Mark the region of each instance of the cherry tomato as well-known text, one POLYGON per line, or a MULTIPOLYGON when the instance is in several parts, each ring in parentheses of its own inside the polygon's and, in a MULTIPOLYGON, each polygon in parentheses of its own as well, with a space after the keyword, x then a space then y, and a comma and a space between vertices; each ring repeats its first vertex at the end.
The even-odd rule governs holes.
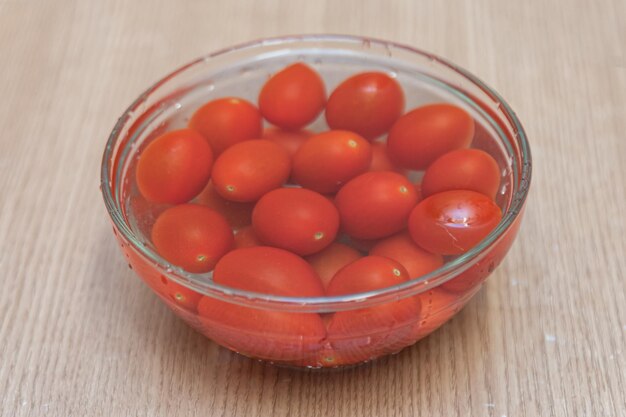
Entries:
POLYGON ((213 277, 215 282, 235 288, 272 295, 299 297, 315 297, 324 295, 322 283, 312 267, 300 257, 292 253, 282 249, 264 246, 260 246, 233 250, 225 255, 216 266, 213 277))
POLYGON ((266 140, 260 139, 240 143, 232 146, 219 156, 215 162, 213 170, 212 179, 216 191, 225 199, 238 202, 252 202, 257 200, 266 193, 281 186, 288 178, 291 166, 289 155, 279 144, 266 140))
POLYGON ((392 172, 368 172, 353 179, 344 186, 337 194, 335 202, 339 211, 343 230, 351 236, 360 239, 375 239, 387 236, 402 230, 406 225, 409 214, 417 202, 417 196, 413 185, 405 176, 392 172))
POLYGON ((231 146, 243 141, 260 138, 262 131, 262 118, 257 108, 251 103, 243 99, 234 97, 227 97, 214 100, 207 103, 198 109, 192 116, 189 123, 189 127, 201 133, 207 140, 214 152, 218 155, 231 146))
POLYGON ((263 196, 257 203, 253 211, 252 222, 255 233, 260 240, 268 245, 282 248, 300 255, 308 255, 320 251, 333 242, 339 228, 339 215, 334 205, 325 197, 315 192, 300 188, 282 188, 271 191, 263 196))
POLYGON ((464 253, 473 247, 488 235, 498 224, 502 216, 500 208, 488 197, 475 191, 455 190, 435 194, 421 201, 411 213, 409 220, 409 230, 412 238, 418 245, 435 254, 448 255, 456 255, 464 253))
POLYGON ((166 260, 192 273, 203 273, 212 270, 218 261, 233 246, 233 233, 225 219, 218 213, 206 207, 192 204, 183 204, 168 209, 159 216, 152 229, 152 241, 158 253, 166 260))
POLYGON ((476 191, 495 199, 500 183, 500 170, 498 164, 492 156, 482 150, 474 149, 459 149, 445 154, 434 161, 427 169, 422 180, 423 195, 427 197, 439 192, 459 189, 476 191))
POLYGON ((339 243, 332 243, 331 245, 319 252, 305 258, 317 273, 324 286, 327 287, 334 275, 343 267, 362 257, 360 253, 354 249, 346 245, 339 243))
POLYGON ((263 246, 256 235, 252 226, 246 226, 236 232, 234 239, 235 243, 234 245, 236 249, 259 246, 263 246))
MULTIPOLYGON (((419 319, 420 311, 419 299, 412 297, 360 309, 335 312, 327 327, 329 340, 337 356, 327 356, 326 361, 333 364, 344 361, 355 362, 370 359, 403 347, 409 342, 407 338, 414 322, 419 319)), ((329 296, 344 295, 376 290, 399 284, 409 279, 408 273, 402 265, 388 258, 377 256, 366 256, 344 267, 333 277, 326 291, 329 296)))
POLYGON ((299 148, 307 139, 313 135, 313 133, 307 130, 289 131, 274 127, 264 129, 263 138, 264 139, 270 140, 280 145, 293 157, 299 148))
POLYGON ((400 118, 393 126, 389 133, 387 143, 389 154, 394 162, 404 168, 418 170, 426 169, 434 160, 446 153, 456 149, 468 147, 474 136, 474 120, 465 110, 450 104, 433 104, 414 109, 400 118))
POLYGON ((166 278, 163 275, 161 278, 163 286, 163 290, 166 296, 177 305, 187 310, 193 311, 195 312, 202 295, 188 288, 166 278))
POLYGON ((158 203, 178 204, 189 201, 199 193, 209 180, 213 161, 213 152, 201 135, 190 129, 182 129, 166 133, 153 141, 142 151, 136 169, 136 181, 140 192, 148 200, 158 203))
POLYGON ((379 241, 370 251, 369 254, 387 257, 396 261, 405 267, 408 272, 412 280, 435 270, 443 265, 443 258, 439 255, 432 254, 417 246, 406 231, 379 241))
POLYGON ((322 193, 334 193, 347 181, 368 170, 372 156, 371 145, 360 136, 352 132, 335 130, 322 133, 311 137, 303 144, 295 155, 293 161, 292 179, 304 187, 322 193))
POLYGON ((328 125, 332 129, 341 129, 355 132, 367 139, 371 140, 387 132, 396 120, 402 115, 404 108, 404 94, 399 84, 386 74, 379 72, 368 72, 355 75, 342 82, 329 97, 325 114, 328 125))
POLYGON ((251 218, 254 205, 251 203, 239 203, 227 200, 220 196, 215 189, 211 181, 210 181, 201 193, 194 199, 194 203, 206 206, 216 211, 222 215, 235 230, 251 224, 251 218))
POLYGON ((457 295, 451 294, 437 287, 416 296, 420 299, 421 309, 420 318, 419 322, 415 323, 412 330, 412 336, 414 340, 420 339, 431 333, 442 325, 455 315, 462 307, 464 303, 457 295))
MULTIPOLYGON (((320 349, 322 341, 325 337, 326 332, 320 316, 314 313, 297 313, 244 307, 205 296, 200 302, 198 308, 204 331, 208 336, 232 349, 249 356, 272 360, 294 360, 302 357, 309 352, 320 349)), ((298 297, 315 297, 322 296, 324 292, 321 282, 312 267, 301 258, 285 250, 269 247, 251 247, 232 251, 223 257, 216 267, 213 277, 216 283, 244 290, 276 295, 298 297)))
POLYGON ((314 121, 324 108, 326 97, 324 82, 316 71, 303 63, 295 63, 274 74, 265 84, 259 93, 259 107, 262 114, 269 122, 284 129, 291 130, 297 130, 314 121))
POLYGON ((383 171, 391 171, 396 172, 401 174, 405 174, 405 170, 394 165, 389 156, 387 151, 387 147, 385 143, 381 142, 375 142, 371 144, 372 152, 372 159, 368 171, 372 172, 383 171))

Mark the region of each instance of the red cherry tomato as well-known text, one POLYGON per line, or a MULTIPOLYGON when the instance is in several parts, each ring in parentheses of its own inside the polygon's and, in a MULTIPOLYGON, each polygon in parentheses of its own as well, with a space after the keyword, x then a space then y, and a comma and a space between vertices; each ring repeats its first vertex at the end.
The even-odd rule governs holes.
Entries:
MULTIPOLYGON (((203 330, 208 336, 232 349, 249 356, 271 360, 298 360, 309 352, 319 350, 326 333, 320 315, 313 313, 297 313, 246 307, 222 301, 209 297, 204 297, 200 302, 198 309, 203 326, 203 330)), ((282 249, 267 247, 251 247, 232 251, 222 258, 216 267, 213 277, 216 283, 244 290, 284 296, 301 297, 318 297, 323 295, 323 287, 313 268, 301 258, 282 249)))
POLYGON ((207 103, 198 109, 192 116, 189 123, 189 127, 201 133, 207 140, 214 152, 218 155, 231 146, 240 142, 261 137, 262 129, 262 119, 258 109, 251 103, 241 98, 230 97, 213 100, 207 103))
POLYGON ((352 178, 366 171, 370 164, 372 156, 371 145, 359 135, 346 131, 328 131, 311 137, 303 144, 295 155, 293 161, 292 179, 304 187, 322 193, 334 193, 346 182, 352 178))
POLYGON ((490 233, 498 224, 502 216, 500 208, 488 197, 475 191, 455 190, 440 193, 430 196, 419 203, 411 213, 409 220, 409 230, 412 238, 420 246, 433 253, 444 255, 456 255, 464 253, 476 245, 490 233))
POLYGON ((158 253, 166 260, 192 273, 203 273, 212 270, 218 261, 233 246, 233 233, 225 219, 218 213, 206 207, 192 204, 184 204, 167 209, 157 219, 152 230, 152 241, 158 253))
POLYGON ((332 243, 331 245, 319 252, 305 258, 311 265, 317 273, 324 286, 327 287, 334 275, 345 266, 362 257, 360 253, 354 249, 346 245, 339 243, 332 243))
POLYGON ((407 232, 403 232, 379 241, 368 253, 371 255, 383 256, 394 260, 404 266, 408 272, 411 279, 417 278, 435 270, 443 265, 443 259, 440 255, 436 255, 428 252, 416 245, 407 232))
POLYGON ((368 72, 355 75, 342 82, 329 97, 325 114, 328 125, 332 129, 341 129, 355 132, 367 139, 371 140, 387 132, 396 120, 401 116, 404 109, 404 94, 399 84, 386 74, 379 72, 368 72))
POLYGON ((299 148, 307 139, 314 134, 307 130, 289 131, 274 127, 264 129, 263 138, 264 139, 270 140, 280 145, 293 157, 299 148))
POLYGON ((153 141, 142 151, 136 169, 136 179, 139 190, 146 199, 158 203, 178 204, 189 201, 199 193, 209 180, 213 161, 213 152, 201 135, 190 129, 182 129, 166 133, 153 141))
POLYGON ((334 205, 325 197, 315 192, 300 188, 282 188, 271 191, 263 196, 257 203, 253 211, 252 222, 255 233, 260 240, 268 245, 282 248, 300 255, 307 255, 318 252, 333 242, 336 236, 339 226, 339 215, 334 205))
POLYGON ((163 291, 167 297, 177 305, 187 310, 195 312, 202 295, 192 290, 162 276, 161 278, 163 291))
POLYGON ((387 151, 387 147, 385 143, 381 142, 375 142, 371 144, 372 152, 372 159, 368 171, 372 172, 385 171, 391 171, 396 172, 401 174, 405 174, 405 170, 394 165, 389 156, 387 151))
POLYGON ((445 154, 434 161, 427 169, 422 180, 422 188, 424 196, 429 196, 440 192, 459 189, 476 191, 495 199, 500 183, 500 170, 498 164, 493 157, 486 152, 476 149, 459 149, 445 154))
POLYGON ((417 341, 429 334, 438 328, 454 316, 462 307, 464 303, 457 295, 451 294, 437 287, 416 296, 420 299, 421 308, 420 321, 414 324, 412 331, 412 338, 417 341))
POLYGON ((213 276, 216 283, 244 290, 274 295, 297 297, 315 297, 322 296, 324 292, 322 283, 312 267, 300 257, 292 253, 282 249, 264 246, 259 246, 234 250, 225 255, 216 266, 213 276))
MULTIPOLYGON (((325 359, 328 364, 336 365, 342 362, 356 362, 371 359, 402 348, 409 343, 408 336, 413 325, 419 318, 420 312, 419 298, 410 297, 362 309, 335 312, 328 325, 328 339, 332 346, 335 356, 329 355, 325 359)), ((408 273, 402 265, 388 258, 377 256, 366 256, 342 268, 331 281, 327 289, 327 295, 332 296, 344 295, 377 290, 405 282, 409 277, 408 273)))
POLYGON ((351 236, 360 239, 375 239, 387 236, 402 230, 406 225, 409 214, 417 202, 417 197, 414 186, 405 176, 392 172, 368 172, 353 179, 344 186, 337 194, 335 202, 339 211, 343 230, 351 236))
POLYGON ((302 63, 296 63, 285 68, 272 76, 265 84, 259 93, 259 108, 264 117, 271 123, 284 129, 291 130, 297 130, 314 121, 324 108, 326 97, 324 82, 316 71, 302 63))
POLYGON ((235 244, 234 245, 236 249, 259 246, 263 246, 256 235, 252 226, 246 226, 236 232, 234 240, 235 244))
POLYGON ((250 203, 239 203, 226 200, 217 193, 211 181, 210 181, 201 193, 194 199, 194 203, 206 206, 216 211, 222 215, 235 230, 251 224, 251 218, 254 205, 250 203))
POLYGON ((400 118, 393 126, 389 133, 387 143, 389 154, 394 162, 404 168, 418 170, 426 169, 434 160, 446 153, 456 149, 468 147, 474 136, 474 120, 465 110, 450 104, 433 104, 414 109, 400 118))
POLYGON ((225 199, 238 202, 252 202, 257 200, 266 193, 281 186, 288 178, 291 166, 289 155, 279 144, 266 140, 260 139, 240 143, 232 146, 219 156, 215 162, 212 177, 212 181, 217 192, 225 199))

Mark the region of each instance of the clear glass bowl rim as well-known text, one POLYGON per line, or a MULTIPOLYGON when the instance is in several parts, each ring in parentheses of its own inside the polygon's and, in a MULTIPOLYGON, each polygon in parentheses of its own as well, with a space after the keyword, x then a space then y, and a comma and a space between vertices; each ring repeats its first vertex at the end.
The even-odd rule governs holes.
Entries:
POLYGON ((188 288, 205 295, 248 307, 297 312, 315 312, 338 311, 366 307, 422 293, 453 278, 479 260, 484 252, 505 234, 522 211, 529 190, 532 167, 530 149, 525 131, 515 113, 505 100, 495 91, 478 78, 464 69, 440 57, 413 47, 378 39, 351 35, 310 34, 264 38, 232 46, 208 54, 178 68, 155 83, 141 94, 126 110, 118 120, 108 138, 102 160, 101 171, 101 190, 106 207, 115 227, 138 253, 168 278, 188 288), (246 49, 281 44, 288 45, 295 42, 339 44, 359 43, 400 50, 425 57, 452 70, 476 86, 501 105, 501 109, 516 133, 515 140, 521 153, 521 166, 517 167, 519 182, 513 194, 511 203, 497 227, 482 241, 469 251, 430 273, 397 285, 378 290, 341 296, 325 297, 288 297, 265 294, 236 289, 205 280, 198 275, 189 273, 169 263, 149 248, 141 244, 124 219, 120 203, 113 195, 110 163, 119 136, 134 111, 158 88, 179 74, 214 57, 246 49))

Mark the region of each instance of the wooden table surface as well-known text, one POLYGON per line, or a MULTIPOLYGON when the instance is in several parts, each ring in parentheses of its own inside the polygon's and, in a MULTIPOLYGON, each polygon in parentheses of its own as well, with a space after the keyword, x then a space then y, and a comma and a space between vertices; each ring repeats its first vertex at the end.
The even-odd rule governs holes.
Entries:
POLYGON ((620 0, 596 1, 412 1, 317 0, 175 1, 0 0, 0 361, 0 416, 496 416, 626 416, 626 31, 626 1, 620 0), (110 130, 123 109, 147 86, 167 72, 197 56, 231 44, 270 35, 319 32, 367 35, 417 46, 450 59, 481 77, 508 100, 524 123, 531 142, 534 161, 533 184, 521 233, 509 256, 469 305, 451 322, 425 340, 395 356, 358 368, 327 373, 291 371, 249 361, 215 345, 177 319, 129 270, 114 241, 98 188, 101 153, 110 130))

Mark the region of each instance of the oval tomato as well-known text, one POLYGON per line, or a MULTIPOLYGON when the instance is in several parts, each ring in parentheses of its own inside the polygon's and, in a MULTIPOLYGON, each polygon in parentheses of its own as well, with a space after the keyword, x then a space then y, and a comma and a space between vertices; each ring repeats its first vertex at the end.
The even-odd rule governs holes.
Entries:
POLYGON ((502 216, 501 209, 488 197, 475 191, 455 190, 440 193, 430 196, 419 203, 411 213, 409 220, 409 229, 412 239, 420 246, 433 253, 444 255, 456 255, 464 253, 476 245, 490 233, 498 224, 502 216))
POLYGON ((193 273, 203 273, 212 270, 218 261, 233 246, 233 233, 225 219, 218 213, 206 207, 192 204, 185 204, 169 208, 158 217, 152 229, 152 241, 158 253, 169 262, 193 273))
POLYGON ((423 195, 427 197, 436 193, 453 190, 470 190, 482 193, 494 200, 500 184, 500 167, 494 158, 486 152, 478 149, 459 149, 445 154, 434 161, 427 169, 422 180, 423 195))
MULTIPOLYGON (((400 349, 408 344, 411 328, 420 315, 420 301, 414 297, 400 299, 371 307, 334 313, 327 327, 328 340, 333 348, 333 352, 326 352, 325 362, 329 365, 337 365, 343 363, 353 363, 374 358, 400 349)), ((402 265, 388 258, 377 256, 366 256, 342 268, 331 281, 326 292, 329 296, 344 295, 377 290, 405 282, 409 277, 408 273, 402 265)))
POLYGON ((234 97, 227 97, 214 100, 207 103, 198 109, 192 116, 189 122, 189 127, 199 132, 207 140, 214 152, 218 155, 231 146, 240 142, 261 137, 262 127, 262 118, 257 108, 251 103, 243 99, 234 97))
POLYGON ((251 218, 254 205, 250 203, 239 203, 227 200, 220 196, 215 189, 215 188, 210 180, 209 182, 202 192, 194 199, 194 203, 206 206, 216 211, 222 215, 235 230, 251 224, 251 218))
POLYGON ((288 152, 291 157, 293 157, 302 144, 310 137, 314 134, 307 130, 289 131, 274 127, 264 129, 263 138, 274 142, 280 145, 288 152))
POLYGON ((235 232, 234 243, 234 247, 237 249, 259 246, 263 246, 256 235, 252 226, 247 226, 235 232))
POLYGON ((305 258, 317 273, 324 286, 327 287, 334 275, 345 266, 362 257, 360 253, 354 249, 346 245, 334 242, 330 245, 321 251, 305 258))
POLYGON ((252 202, 257 200, 266 193, 281 186, 288 178, 291 166, 289 155, 279 144, 266 140, 261 139, 237 143, 222 153, 215 162, 212 177, 212 181, 217 192, 225 199, 238 202, 252 202))
POLYGON ((411 279, 417 278, 435 270, 444 264, 442 256, 428 252, 416 245, 407 232, 402 232, 395 235, 379 241, 368 253, 371 255, 383 256, 394 260, 404 266, 408 272, 411 279))
POLYGON ((349 235, 358 239, 375 239, 387 236, 402 230, 406 225, 409 214, 417 202, 417 197, 414 186, 405 176, 392 172, 368 172, 357 177, 348 182, 337 194, 335 202, 340 214, 342 228, 349 235))
POLYGON ((352 178, 366 171, 370 165, 372 153, 370 144, 360 136, 352 132, 335 130, 314 135, 305 142, 294 156, 293 162, 292 179, 304 187, 322 193, 334 193, 346 182, 352 178))
MULTIPOLYGON (((200 302, 198 309, 204 333, 219 343, 248 356, 270 360, 294 360, 302 358, 311 352, 319 350, 326 333, 321 317, 315 313, 297 313, 246 307, 204 296, 200 302)), ((313 268, 300 257, 282 249, 267 247, 251 247, 232 251, 222 258, 216 267, 213 277, 216 283, 243 290, 284 296, 301 297, 318 297, 323 295, 323 287, 313 268)))
POLYGON ((325 114, 328 125, 332 129, 339 129, 353 131, 367 139, 371 140, 387 132, 396 120, 401 116, 404 109, 404 94, 399 84, 386 74, 379 72, 368 72, 355 75, 342 82, 329 97, 325 114))
POLYGON ((387 145, 383 142, 375 142, 371 144, 372 152, 372 159, 368 171, 370 172, 387 171, 391 171, 396 172, 401 174, 405 174, 405 170, 394 165, 389 156, 387 150, 387 145))
POLYGON ((326 99, 325 87, 323 81, 317 72, 303 63, 295 63, 274 74, 265 84, 259 93, 259 108, 264 117, 271 123, 284 129, 291 130, 299 129, 316 119, 323 109, 326 99))
POLYGON ((334 205, 325 197, 315 192, 300 188, 282 188, 271 191, 263 196, 257 203, 253 211, 252 222, 257 237, 268 245, 282 248, 300 255, 308 255, 319 251, 332 243, 336 236, 339 226, 339 215, 334 205))
POLYGON ((394 162, 404 168, 418 170, 426 169, 434 160, 446 153, 456 149, 468 147, 473 138, 475 128, 473 119, 465 110, 450 104, 433 104, 414 109, 397 120, 389 132, 387 143, 389 154, 394 162))
POLYGON ((167 297, 177 305, 195 313, 199 302, 203 295, 195 291, 177 283, 162 276, 161 278, 162 284, 161 289, 167 297))
POLYGON ((209 181, 213 160, 212 150, 201 135, 190 129, 182 129, 166 133, 152 141, 141 153, 136 170, 136 180, 139 191, 147 200, 157 203, 177 204, 187 202, 197 195, 209 181))

